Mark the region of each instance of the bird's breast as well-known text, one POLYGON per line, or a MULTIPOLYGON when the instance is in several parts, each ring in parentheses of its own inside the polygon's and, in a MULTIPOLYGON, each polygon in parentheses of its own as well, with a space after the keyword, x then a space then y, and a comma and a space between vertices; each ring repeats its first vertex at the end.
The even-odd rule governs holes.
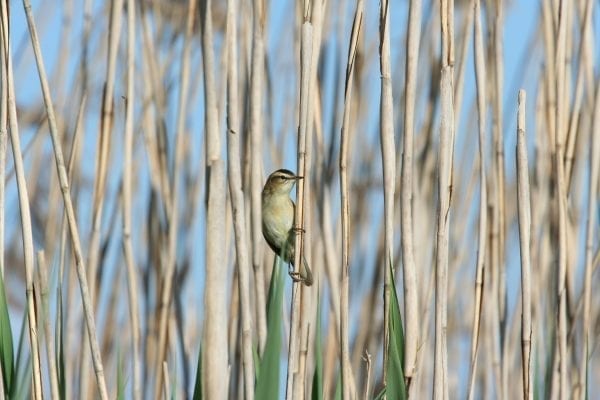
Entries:
POLYGON ((294 214, 294 208, 290 199, 286 197, 282 200, 266 197, 268 198, 263 198, 262 207, 262 211, 263 233, 268 240, 278 244, 280 246, 286 241, 289 233, 293 226, 294 214))

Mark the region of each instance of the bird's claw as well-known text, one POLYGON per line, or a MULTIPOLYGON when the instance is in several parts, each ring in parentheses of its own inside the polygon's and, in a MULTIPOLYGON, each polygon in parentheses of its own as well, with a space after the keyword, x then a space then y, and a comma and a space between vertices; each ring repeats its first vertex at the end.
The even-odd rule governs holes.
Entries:
POLYGON ((292 229, 295 234, 301 233, 303 234, 305 233, 305 229, 301 227, 293 227, 292 229))
POLYGON ((289 274, 293 281, 296 282, 304 282, 305 279, 299 272, 291 271, 290 270, 289 274))

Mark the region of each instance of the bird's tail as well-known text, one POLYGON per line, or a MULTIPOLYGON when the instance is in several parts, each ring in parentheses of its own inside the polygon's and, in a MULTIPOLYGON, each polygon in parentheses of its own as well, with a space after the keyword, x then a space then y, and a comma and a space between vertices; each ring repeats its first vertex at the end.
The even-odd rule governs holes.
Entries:
POLYGON ((313 277, 312 272, 307 262, 305 257, 303 255, 303 262, 304 270, 303 279, 304 279, 303 283, 307 286, 311 286, 313 283, 313 277))

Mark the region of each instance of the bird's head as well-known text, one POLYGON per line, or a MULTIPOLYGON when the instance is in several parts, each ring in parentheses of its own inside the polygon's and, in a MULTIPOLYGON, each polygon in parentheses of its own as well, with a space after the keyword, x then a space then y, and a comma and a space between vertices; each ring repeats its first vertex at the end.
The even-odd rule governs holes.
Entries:
POLYGON ((294 173, 286 169, 279 169, 271 174, 268 178, 265 184, 263 191, 264 192, 272 194, 289 194, 297 180, 302 179, 304 177, 295 175, 294 173))

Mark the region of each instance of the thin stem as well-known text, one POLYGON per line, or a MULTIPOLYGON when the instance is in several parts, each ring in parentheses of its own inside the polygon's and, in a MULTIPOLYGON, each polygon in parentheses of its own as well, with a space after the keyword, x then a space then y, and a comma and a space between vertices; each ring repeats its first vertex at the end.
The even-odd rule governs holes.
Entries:
MULTIPOLYGON (((417 75, 419 60, 419 51, 422 7, 421 0, 411 0, 409 7, 409 19, 407 29, 406 74, 403 149, 402 159, 401 188, 401 221, 402 259, 404 283, 404 314, 406 326, 404 364, 404 373, 407 380, 411 379, 416 372, 417 353, 419 338, 419 318, 418 291, 414 253, 413 212, 412 204, 413 198, 413 171, 414 167, 413 154, 415 126, 415 110, 417 82, 417 75)), ((388 319, 389 307, 389 283, 386 279, 386 288, 384 317, 388 319)), ((386 217, 386 222, 392 223, 393 219, 386 217)), ((387 335, 388 330, 386 322, 384 329, 387 335)), ((388 350, 383 350, 385 355, 388 350)), ((390 269, 386 267, 386 273, 390 269)))
POLYGON ((227 118, 228 172, 235 240, 236 255, 238 275, 238 286, 242 321, 241 325, 242 355, 244 386, 244 398, 250 400, 254 399, 254 367, 252 351, 252 336, 250 298, 250 273, 251 263, 249 258, 245 209, 245 201, 242 186, 240 143, 240 132, 238 106, 238 82, 237 27, 237 0, 228 0, 227 25, 228 76, 227 85, 227 118))
POLYGON ((127 95, 123 163, 122 203, 123 211, 123 249, 127 270, 129 306, 131 324, 133 357, 132 363, 133 369, 133 399, 141 399, 140 333, 138 297, 137 268, 135 261, 131 229, 132 223, 132 204, 131 193, 133 164, 132 160, 133 146, 133 133, 135 102, 135 92, 134 88, 135 78, 135 46, 136 40, 135 33, 136 29, 135 20, 135 0, 127 0, 128 34, 127 59, 127 95))
POLYGON ((48 285, 48 281, 47 264, 46 266, 44 251, 42 250, 37 252, 37 260, 40 284, 41 312, 43 323, 44 334, 48 368, 50 381, 51 397, 54 400, 59 399, 58 377, 57 373, 53 331, 51 329, 48 296, 49 292, 48 285))
POLYGON ((579 369, 581 390, 580 388, 580 399, 583 400, 587 397, 590 343, 592 330, 591 320, 592 322, 592 276, 594 268, 593 256, 594 240, 594 230, 597 213, 597 202, 598 184, 600 173, 600 135, 597 134, 600 132, 600 81, 596 86, 595 104, 592 130, 590 134, 590 163, 587 226, 586 231, 585 254, 585 271, 583 295, 584 300, 583 309, 583 333, 581 363, 579 369))
POLYGON ((434 380, 433 397, 437 400, 448 400, 447 331, 447 311, 448 259, 449 235, 449 216, 451 195, 454 136, 453 89, 454 60, 453 17, 454 0, 441 0, 441 8, 442 59, 440 88, 441 94, 441 114, 438 171, 438 187, 439 195, 437 215, 437 249, 435 273, 435 335, 434 380))
POLYGON ((23 0, 24 7, 41 84, 51 135, 55 161, 68 224, 71 235, 72 244, 83 305, 84 313, 94 369, 101 400, 107 400, 108 398, 100 349, 98 344, 91 297, 87 279, 87 270, 85 266, 75 214, 69 189, 69 181, 66 172, 62 148, 51 98, 37 32, 34 21, 29 0, 23 0))
MULTIPOLYGON (((301 73, 299 126, 298 130, 297 165, 298 174, 305 178, 298 181, 296 193, 297 197, 294 219, 297 232, 295 236, 294 268, 296 273, 300 273, 303 263, 304 223, 305 185, 309 177, 305 175, 306 165, 308 118, 308 112, 310 101, 310 78, 311 74, 313 45, 312 40, 312 25, 309 21, 305 21, 302 26, 301 43, 301 73)), ((295 399, 298 390, 304 387, 304 383, 301 378, 299 359, 301 339, 300 315, 301 311, 301 287, 300 282, 294 282, 292 290, 291 321, 289 341, 287 382, 286 389, 286 400, 295 399)))
POLYGON ((517 141, 517 155, 516 159, 517 169, 518 214, 521 262, 522 317, 521 333, 522 349, 523 389, 523 399, 533 399, 533 391, 531 385, 531 340, 532 336, 531 291, 531 271, 530 254, 531 232, 531 222, 529 176, 529 172, 525 132, 526 122, 525 118, 526 100, 525 90, 520 90, 518 100, 519 105, 518 112, 517 141))
POLYGON ((482 299, 484 283, 484 265, 486 257, 487 215, 487 193, 485 151, 487 96, 485 58, 481 20, 480 0, 474 0, 474 46, 477 93, 478 123, 479 133, 478 139, 479 143, 479 176, 480 184, 479 217, 478 247, 477 254, 474 304, 475 302, 471 341, 470 366, 470 374, 468 394, 470 400, 474 395, 474 384, 476 373, 482 310, 482 299))
POLYGON ((362 29, 364 5, 363 1, 359 0, 356 7, 349 46, 346 68, 346 75, 344 95, 344 108, 341 132, 340 157, 339 161, 341 204, 342 239, 341 286, 341 298, 340 302, 341 314, 340 334, 341 340, 341 366, 342 388, 342 399, 350 400, 353 379, 350 361, 349 336, 349 271, 350 239, 349 235, 350 229, 349 225, 350 221, 349 189, 348 182, 348 160, 349 144, 351 131, 350 120, 355 62, 359 37, 362 29))
POLYGON ((2 18, 3 50, 7 64, 7 90, 8 116, 15 174, 16 175, 20 217, 22 230, 22 238, 26 284, 27 317, 28 323, 31 354, 33 390, 32 388, 32 397, 37 400, 42 400, 42 387, 40 358, 37 335, 38 331, 33 289, 34 259, 34 252, 32 226, 30 210, 29 198, 21 149, 17 117, 10 37, 9 30, 9 18, 7 5, 4 1, 1 7, 2 18))

